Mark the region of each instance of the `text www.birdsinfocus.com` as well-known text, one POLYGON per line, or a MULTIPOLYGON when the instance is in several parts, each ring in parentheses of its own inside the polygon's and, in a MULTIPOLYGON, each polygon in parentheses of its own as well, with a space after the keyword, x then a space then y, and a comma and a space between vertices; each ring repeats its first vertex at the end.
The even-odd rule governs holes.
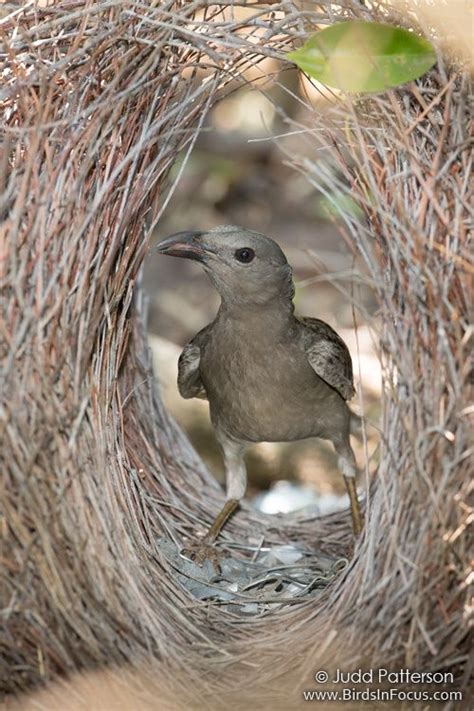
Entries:
POLYGON ((303 700, 310 702, 332 701, 341 702, 372 702, 376 701, 385 702, 402 702, 431 701, 435 702, 452 701, 462 701, 462 692, 458 689, 453 689, 454 680, 453 674, 446 672, 419 672, 407 669, 392 671, 382 668, 380 669, 358 670, 351 672, 337 670, 331 675, 324 670, 317 671, 314 675, 315 684, 326 688, 309 688, 303 691, 303 700), (328 688, 329 684, 336 688, 328 688))

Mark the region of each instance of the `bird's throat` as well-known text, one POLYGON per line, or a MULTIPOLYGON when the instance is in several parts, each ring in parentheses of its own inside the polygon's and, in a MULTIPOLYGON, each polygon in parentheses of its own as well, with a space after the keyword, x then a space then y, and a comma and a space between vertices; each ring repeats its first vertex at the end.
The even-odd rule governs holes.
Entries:
POLYGON ((236 331, 244 331, 248 335, 252 333, 259 334, 272 334, 287 333, 294 322, 294 306, 292 301, 288 299, 277 299, 270 302, 261 303, 249 302, 222 301, 217 318, 221 323, 226 322, 236 331))

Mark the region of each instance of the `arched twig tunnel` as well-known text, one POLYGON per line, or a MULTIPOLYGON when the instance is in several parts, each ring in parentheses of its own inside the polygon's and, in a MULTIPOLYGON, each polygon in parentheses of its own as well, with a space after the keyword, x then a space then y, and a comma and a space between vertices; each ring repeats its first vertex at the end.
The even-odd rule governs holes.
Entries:
MULTIPOLYGON (((309 156, 298 167, 317 185, 329 187, 337 170, 365 214, 363 228, 347 216, 347 238, 364 260, 373 283, 383 322, 380 345, 384 382, 381 459, 368 501, 367 528, 349 566, 320 595, 255 616, 240 617, 221 606, 193 599, 156 543, 161 537, 182 541, 198 520, 210 521, 222 502, 222 493, 163 407, 153 377, 147 347, 139 274, 148 245, 149 227, 162 205, 168 172, 180 150, 189 144, 205 111, 246 67, 265 55, 276 56, 305 30, 340 17, 367 16, 368 9, 321 1, 305 12, 292 2, 248 4, 244 19, 235 19, 230 2, 90 2, 80 0, 43 7, 25 6, 1 27, 5 61, 0 98, 3 108, 1 235, 5 257, 5 319, 2 327, 3 397, 2 456, 4 460, 1 679, 7 693, 84 668, 108 665, 140 665, 171 689, 179 685, 183 707, 253 702, 255 708, 298 703, 303 688, 312 688, 314 671, 377 667, 452 670, 461 685, 466 660, 465 577, 467 568, 468 400, 469 387, 467 315, 472 264, 467 253, 467 180, 472 157, 468 150, 465 105, 470 77, 442 59, 422 81, 358 105, 342 101, 326 119, 316 139, 326 145, 335 171, 322 173, 309 156), (332 117, 343 111, 349 140, 343 150, 334 139, 332 117)), ((271 543, 297 542, 336 558, 347 555, 351 538, 347 513, 320 519, 281 521, 243 507, 223 534, 241 542, 262 532, 271 543)), ((383 17, 384 8, 374 9, 374 20, 383 17)))

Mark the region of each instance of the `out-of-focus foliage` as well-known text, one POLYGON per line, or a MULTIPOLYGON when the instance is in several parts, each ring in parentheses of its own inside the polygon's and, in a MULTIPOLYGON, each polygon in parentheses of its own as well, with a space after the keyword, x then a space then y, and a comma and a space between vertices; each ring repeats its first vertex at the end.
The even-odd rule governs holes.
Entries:
POLYGON ((431 37, 436 37, 437 45, 447 56, 463 63, 473 74, 474 70, 473 36, 474 18, 474 5, 472 0, 390 0, 390 4, 405 17, 412 18, 414 22, 428 31, 431 37))
POLYGON ((321 196, 318 201, 316 213, 320 218, 335 219, 340 219, 342 215, 348 212, 356 219, 361 218, 363 214, 361 209, 357 202, 349 196, 341 191, 330 194, 321 196))
POLYGON ((355 21, 338 23, 322 30, 307 40, 302 47, 287 54, 287 57, 296 63, 298 67, 323 84, 342 90, 352 92, 372 92, 398 86, 421 76, 432 67, 436 60, 434 48, 428 40, 404 29, 385 24, 355 21))

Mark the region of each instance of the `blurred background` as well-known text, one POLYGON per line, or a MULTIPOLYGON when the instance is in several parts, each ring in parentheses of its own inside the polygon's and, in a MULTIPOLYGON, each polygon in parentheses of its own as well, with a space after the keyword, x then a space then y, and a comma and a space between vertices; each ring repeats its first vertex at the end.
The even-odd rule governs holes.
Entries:
MULTIPOLYGON (((276 60, 268 59, 247 75, 248 85, 230 92, 207 116, 190 157, 183 166, 184 157, 174 166, 171 183, 181 176, 160 221, 145 265, 144 286, 149 298, 149 340, 164 403, 219 481, 223 480, 222 462, 209 419, 207 401, 181 399, 176 383, 178 357, 184 344, 214 317, 220 301, 199 263, 157 255, 153 248, 156 242, 175 232, 188 229, 208 229, 220 224, 236 224, 267 234, 281 245, 294 269, 296 314, 319 317, 331 324, 344 338, 352 354, 357 393, 350 407, 376 422, 379 414, 380 366, 374 345, 375 303, 365 277, 362 261, 351 252, 326 201, 291 164, 293 156, 316 154, 311 134, 317 115, 334 101, 334 96, 324 94, 293 68, 280 73, 276 60)), ((293 443, 264 443, 253 446, 246 457, 249 476, 248 498, 269 513, 310 506, 313 511, 328 512, 346 506, 344 482, 336 467, 336 459, 331 444, 316 439, 293 443)), ((368 454, 370 471, 376 466, 376 432, 369 427, 367 448, 361 440, 352 440, 360 469, 363 473, 368 454)), ((359 487, 364 488, 367 478, 361 473, 359 487)), ((318 150, 318 160, 324 160, 324 150, 318 150)))

